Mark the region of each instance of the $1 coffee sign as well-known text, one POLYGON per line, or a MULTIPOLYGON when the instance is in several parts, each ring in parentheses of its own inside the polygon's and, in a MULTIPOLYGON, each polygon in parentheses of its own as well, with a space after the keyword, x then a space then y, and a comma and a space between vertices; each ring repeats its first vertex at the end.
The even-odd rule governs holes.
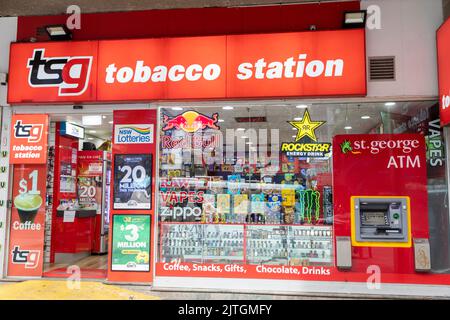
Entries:
POLYGON ((44 244, 45 216, 46 180, 46 165, 17 165, 14 167, 13 190, 13 203, 11 219, 8 267, 8 276, 42 276, 44 254, 43 250, 44 244))
POLYGON ((48 126, 48 115, 44 114, 39 114, 35 115, 12 115, 11 131, 10 164, 44 164, 47 162, 48 126))

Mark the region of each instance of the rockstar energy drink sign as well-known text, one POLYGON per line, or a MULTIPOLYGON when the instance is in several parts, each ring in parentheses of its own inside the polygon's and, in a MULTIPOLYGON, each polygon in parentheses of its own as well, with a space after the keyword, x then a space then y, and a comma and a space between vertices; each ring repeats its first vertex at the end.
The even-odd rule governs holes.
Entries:
POLYGON ((326 157, 331 151, 331 143, 299 143, 291 142, 289 143, 282 143, 281 152, 285 154, 290 157, 326 157))
POLYGON ((295 142, 284 142, 281 146, 281 152, 289 157, 316 158, 323 158, 329 156, 331 149, 331 143, 317 142, 317 137, 315 133, 316 130, 326 122, 324 121, 312 121, 307 109, 300 121, 289 121, 288 123, 298 130, 295 142))

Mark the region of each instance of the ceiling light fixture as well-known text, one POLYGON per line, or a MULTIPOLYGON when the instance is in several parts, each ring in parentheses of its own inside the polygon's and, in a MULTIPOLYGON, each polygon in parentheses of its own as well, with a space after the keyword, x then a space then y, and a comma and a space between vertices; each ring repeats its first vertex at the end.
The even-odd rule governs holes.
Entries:
POLYGON ((371 117, 367 115, 363 115, 362 117, 361 115, 361 119, 366 120, 371 119, 371 117))
POLYGON ((362 11, 346 12, 344 14, 344 18, 343 27, 346 28, 364 28, 366 23, 366 19, 367 13, 365 10, 360 10, 362 11))
POLYGON ((235 108, 231 106, 225 106, 221 109, 226 110, 232 110, 235 108))
POLYGON ((348 124, 348 120, 349 122, 348 115, 348 105, 346 105, 346 113, 345 120, 346 126, 343 128, 346 130, 350 130, 353 128, 349 125, 348 124))
POLYGON ((63 24, 59 25, 49 25, 44 27, 51 41, 59 41, 70 40, 72 39, 72 35, 70 30, 63 24))
POLYGON ((181 107, 172 107, 171 109, 175 111, 180 111, 184 109, 181 107))
POLYGON ((386 101, 385 106, 389 107, 397 105, 396 104, 396 102, 387 102, 386 101))
POLYGON ((85 125, 101 125, 102 123, 102 117, 99 115, 95 115, 93 116, 83 116, 82 119, 82 124, 85 125))
POLYGON ((304 109, 308 108, 308 105, 304 104, 299 104, 301 105, 297 105, 296 108, 300 109, 304 109))

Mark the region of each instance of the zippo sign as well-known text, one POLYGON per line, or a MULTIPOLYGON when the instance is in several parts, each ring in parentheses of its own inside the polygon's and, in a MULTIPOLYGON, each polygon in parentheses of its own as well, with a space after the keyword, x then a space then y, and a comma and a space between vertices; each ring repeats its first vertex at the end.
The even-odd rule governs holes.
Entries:
POLYGON ((449 125, 450 121, 450 20, 447 20, 440 28, 437 32, 437 46, 438 64, 439 86, 440 108, 440 112, 441 126, 449 125))
POLYGON ((258 97, 364 96, 366 92, 365 29, 330 31, 250 35, 124 40, 40 43, 16 43, 11 45, 10 75, 8 98, 10 104, 63 102, 69 103, 78 102, 144 101, 159 99, 247 98, 258 97))

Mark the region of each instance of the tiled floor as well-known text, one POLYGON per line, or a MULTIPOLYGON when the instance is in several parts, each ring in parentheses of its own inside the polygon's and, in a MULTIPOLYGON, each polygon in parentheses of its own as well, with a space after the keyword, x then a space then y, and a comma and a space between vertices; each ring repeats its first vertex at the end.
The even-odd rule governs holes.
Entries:
MULTIPOLYGON (((90 256, 74 262, 72 263, 70 265, 75 265, 81 268, 82 269, 102 269, 106 270, 107 268, 108 256, 106 255, 92 255, 90 256)), ((66 264, 46 264, 44 267, 44 272, 62 268, 68 268, 69 264, 65 263, 66 264)))
POLYGON ((80 274, 81 278, 86 279, 102 279, 106 278, 107 263, 108 255, 93 255, 69 264, 64 264, 60 263, 56 264, 46 264, 44 267, 44 277, 65 278, 69 277, 73 273, 67 268, 74 265, 80 267, 80 274))

